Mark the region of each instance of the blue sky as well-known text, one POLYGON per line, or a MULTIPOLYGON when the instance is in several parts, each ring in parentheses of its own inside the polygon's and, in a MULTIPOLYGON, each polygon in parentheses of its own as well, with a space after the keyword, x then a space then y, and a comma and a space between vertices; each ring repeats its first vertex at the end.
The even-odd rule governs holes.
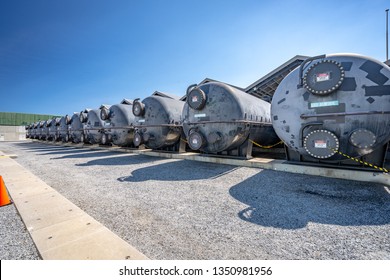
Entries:
POLYGON ((390 7, 390 1, 372 0, 362 1, 354 0, 303 1, 217 0, 138 0, 88 0, 23 0, 0 0, 0 111, 65 115, 87 108, 97 108, 102 104, 117 104, 124 98, 145 98, 157 90, 183 96, 188 85, 199 82, 207 77, 243 87, 247 86, 297 54, 310 56, 343 52, 358 53, 385 61, 385 9, 390 7))

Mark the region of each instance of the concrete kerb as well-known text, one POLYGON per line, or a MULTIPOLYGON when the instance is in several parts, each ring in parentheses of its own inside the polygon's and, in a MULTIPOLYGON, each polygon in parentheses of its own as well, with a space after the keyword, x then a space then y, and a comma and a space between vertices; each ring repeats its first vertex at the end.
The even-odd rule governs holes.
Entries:
POLYGON ((83 260, 87 259, 94 260, 117 260, 121 259, 134 260, 144 260, 148 259, 147 257, 125 241, 116 235, 41 180, 9 157, 5 156, 0 150, 0 168, 5 184, 12 199, 42 259, 53 260, 83 260))

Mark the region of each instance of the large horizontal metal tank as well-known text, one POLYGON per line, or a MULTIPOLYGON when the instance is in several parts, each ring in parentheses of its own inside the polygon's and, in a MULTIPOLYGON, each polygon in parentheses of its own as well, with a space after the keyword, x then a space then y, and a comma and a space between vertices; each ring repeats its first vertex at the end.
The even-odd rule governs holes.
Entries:
POLYGON ((48 121, 47 125, 48 129, 48 136, 47 140, 57 141, 58 139, 58 127, 60 120, 60 118, 54 117, 49 121, 48 121))
MULTIPOLYGON (((277 137, 272 127, 270 117, 270 103, 248 94, 232 86, 218 82, 211 82, 196 86, 196 85, 188 87, 186 102, 182 113, 183 123, 183 128, 190 148, 194 150, 199 150, 206 153, 217 153, 236 149, 245 144, 248 144, 249 139, 260 145, 272 145, 280 141, 277 137)), ((237 155, 246 155, 240 153, 237 155)))
POLYGON ((40 122, 39 127, 39 139, 42 140, 46 140, 48 136, 48 126, 47 126, 51 121, 51 119, 44 121, 42 121, 40 122))
POLYGON ((70 120, 69 124, 70 124, 69 128, 69 132, 70 138, 73 143, 83 143, 85 142, 84 129, 84 124, 81 122, 80 117, 81 114, 87 114, 87 112, 83 111, 79 112, 74 112, 70 120))
POLYGON ((58 125, 58 140, 60 140, 63 142, 68 142, 70 138, 70 125, 71 119, 69 115, 64 115, 66 116, 61 117, 59 122, 58 125))
POLYGON ((151 149, 161 149, 171 147, 177 144, 180 140, 182 132, 181 113, 185 102, 173 98, 155 95, 152 95, 140 101, 140 99, 135 99, 133 103, 132 112, 137 118, 135 128, 136 129, 133 142, 136 147, 142 144, 151 149))
POLYGON ((39 137, 39 129, 40 121, 36 121, 38 122, 33 123, 32 134, 30 138, 34 139, 38 139, 39 137))
POLYGON ((40 139, 41 134, 41 130, 42 130, 41 126, 43 126, 44 121, 38 121, 36 125, 35 133, 35 137, 33 138, 38 139, 40 139))
POLYGON ((27 135, 30 137, 27 137, 31 139, 33 138, 34 128, 34 124, 36 123, 30 123, 28 126, 26 133, 26 137, 27 135))
POLYGON ((123 99, 121 103, 110 106, 111 107, 105 106, 101 107, 100 115, 101 119, 105 121, 105 126, 104 133, 102 137, 102 144, 106 144, 110 142, 118 146, 129 146, 133 145, 134 133, 134 126, 136 119, 132 112, 133 100, 123 99))
POLYGON ((271 112, 273 125, 277 134, 286 143, 288 159, 294 161, 304 161, 322 163, 356 165, 364 166, 368 163, 382 166, 387 145, 390 137, 390 69, 387 65, 371 58, 355 54, 334 54, 310 58, 284 78, 276 90, 272 101, 271 112))
POLYGON ((32 132, 32 126, 33 128, 32 124, 27 125, 25 126, 26 134, 26 138, 31 138, 32 132))
MULTIPOLYGON (((54 117, 53 119, 50 119, 46 121, 46 125, 45 126, 47 127, 47 131, 46 140, 51 140, 51 134, 50 134, 52 131, 51 127, 52 125, 53 120, 55 124, 55 122, 54 117)), ((54 127, 55 129, 55 125, 53 125, 54 127)))
POLYGON ((84 134, 87 142, 88 142, 92 144, 101 144, 102 142, 102 138, 104 131, 104 122, 100 117, 100 109, 92 109, 94 110, 89 110, 87 114, 83 113, 80 114, 80 121, 85 124, 84 127, 84 134))

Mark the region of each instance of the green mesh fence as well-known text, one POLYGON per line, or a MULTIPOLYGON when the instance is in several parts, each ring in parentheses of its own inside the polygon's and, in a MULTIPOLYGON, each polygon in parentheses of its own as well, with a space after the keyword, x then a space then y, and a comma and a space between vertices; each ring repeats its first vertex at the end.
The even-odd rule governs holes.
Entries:
POLYGON ((7 112, 0 112, 0 125, 7 126, 21 126, 30 124, 36 122, 40 120, 46 120, 50 119, 54 117, 60 117, 58 116, 49 115, 37 114, 15 113, 7 112))

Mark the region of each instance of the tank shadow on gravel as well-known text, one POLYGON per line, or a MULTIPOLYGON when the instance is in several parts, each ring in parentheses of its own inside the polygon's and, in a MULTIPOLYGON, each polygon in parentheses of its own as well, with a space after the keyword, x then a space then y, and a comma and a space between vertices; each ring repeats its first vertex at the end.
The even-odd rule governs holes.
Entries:
POLYGON ((56 154, 69 153, 80 151, 89 151, 89 149, 87 148, 65 147, 67 146, 56 146, 47 144, 23 143, 18 143, 17 145, 22 147, 22 149, 34 152, 38 155, 56 154), (25 144, 30 144, 28 145, 25 144))
POLYGON ((54 153, 41 154, 44 155, 54 155, 69 154, 57 157, 53 157, 50 159, 60 159, 79 158, 99 157, 107 156, 111 156, 116 154, 114 153, 102 151, 86 150, 75 150, 74 152, 62 153, 58 153, 52 152, 54 153))
POLYGON ((25 143, 15 143, 15 145, 19 146, 21 149, 28 150, 44 151, 45 150, 49 151, 54 150, 60 150, 72 148, 72 147, 59 146, 55 145, 51 145, 43 143, 40 143, 29 142, 25 143))
POLYGON ((106 150, 97 150, 91 149, 87 146, 82 148, 67 147, 53 146, 46 145, 45 143, 34 143, 31 142, 27 143, 17 143, 17 145, 21 146, 25 149, 37 152, 37 155, 57 155, 68 154, 62 156, 49 158, 52 160, 63 159, 68 159, 100 157, 106 157, 104 158, 90 161, 86 163, 80 164, 76 164, 76 166, 105 165, 118 165, 135 164, 139 164, 162 160, 166 159, 164 158, 150 157, 142 155, 135 155, 123 156, 125 153, 106 150), (116 158, 112 155, 121 155, 116 158))
POLYGON ((239 167, 209 163, 188 161, 186 160, 180 160, 173 162, 163 163, 158 165, 150 166, 138 169, 132 172, 130 176, 126 176, 116 179, 121 182, 141 182, 150 180, 163 181, 185 181, 217 178, 235 170, 239 167))
MULTIPOLYGON (((113 153, 106 152, 105 155, 109 156, 116 155, 121 155, 123 156, 114 157, 110 157, 99 159, 88 161, 87 163, 75 164, 77 166, 82 166, 103 165, 123 165, 140 164, 149 163, 157 161, 165 160, 165 158, 152 157, 148 156, 140 155, 125 155, 121 153, 117 153, 113 154, 113 153)), ((68 156, 60 157, 62 158, 75 158, 70 155, 68 156)), ((78 155, 77 158, 81 158, 84 156, 82 155, 78 155)), ((85 157, 89 157, 89 154, 86 154, 85 157)), ((103 156, 101 154, 96 156, 97 157, 103 156)), ((94 156, 95 158, 95 155, 91 155, 94 156)))
POLYGON ((59 151, 72 149, 69 147, 30 147, 28 148, 22 148, 22 149, 33 152, 42 152, 59 151))
POLYGON ((84 149, 80 149, 70 148, 71 149, 56 151, 58 150, 46 151, 48 152, 37 153, 37 155, 53 155, 70 154, 83 153, 93 151, 95 150, 84 149))
POLYGON ((284 173, 275 171, 263 170, 263 171, 232 187, 229 192, 232 197, 249 206, 237 214, 242 220, 267 227, 287 229, 297 229, 306 227, 309 222, 324 224, 347 226, 382 225, 390 223, 390 193, 386 191, 385 187, 380 185, 318 177, 284 173))

